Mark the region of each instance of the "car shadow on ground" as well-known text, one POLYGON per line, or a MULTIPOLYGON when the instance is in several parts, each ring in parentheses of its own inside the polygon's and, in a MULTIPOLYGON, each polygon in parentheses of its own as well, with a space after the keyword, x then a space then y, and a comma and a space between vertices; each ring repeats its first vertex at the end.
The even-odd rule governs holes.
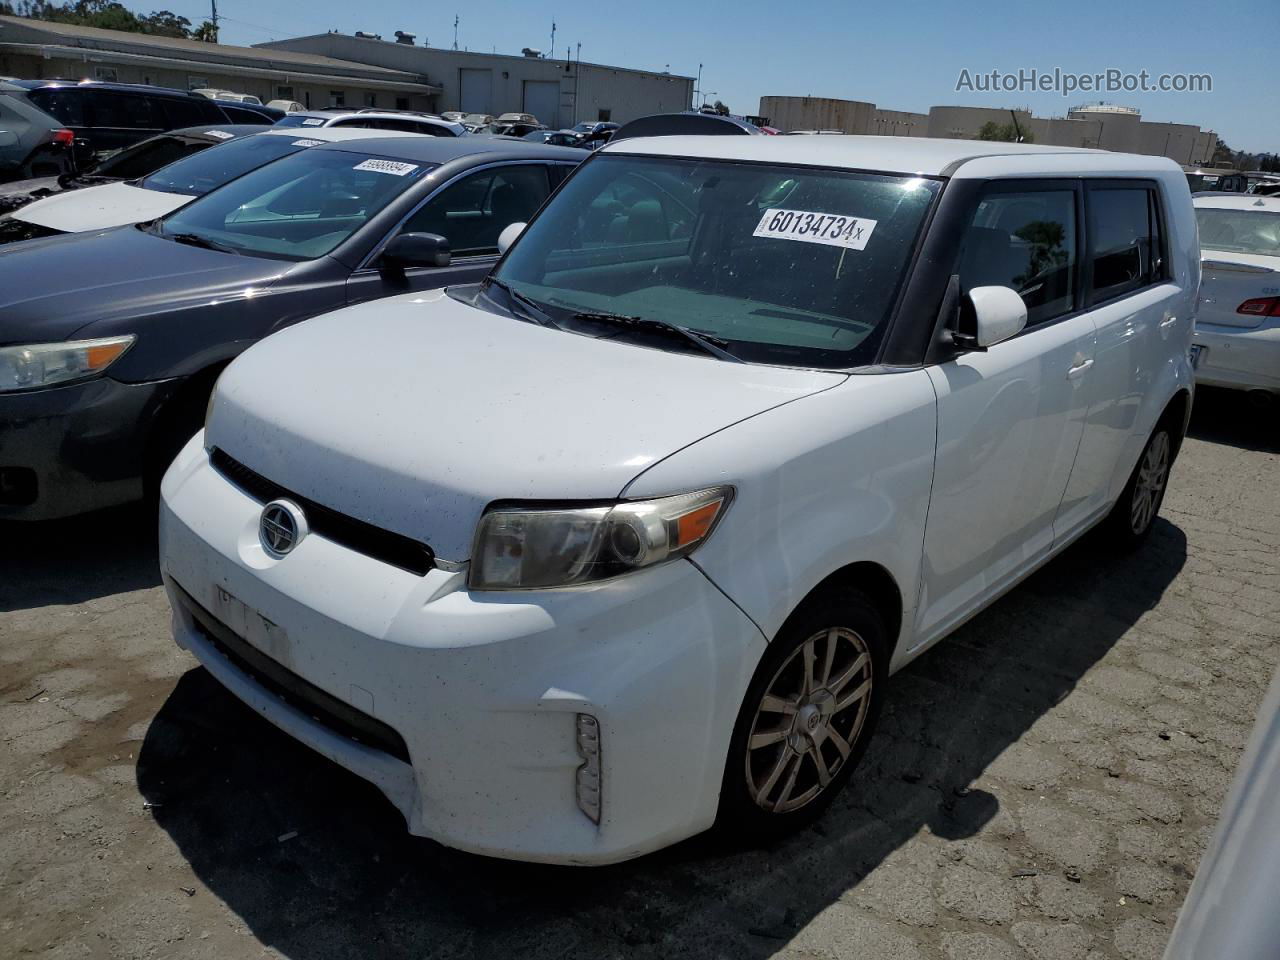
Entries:
POLYGON ((999 799, 974 784, 990 763, 1072 690, 1080 679, 1162 595, 1186 562, 1186 539, 1180 528, 1160 519, 1147 546, 1133 555, 1118 555, 1092 537, 1079 543, 893 679, 877 737, 848 788, 812 828, 765 846, 734 845, 704 836, 631 863, 589 870, 506 863, 457 853, 406 835, 401 818, 376 790, 283 735, 224 691, 202 668, 185 674, 150 726, 138 761, 138 784, 145 798, 162 804, 153 813, 211 892, 226 902, 261 942, 296 960, 399 956, 590 957, 768 957, 822 909, 852 891, 870 871, 924 828, 948 840, 971 836, 998 813, 999 799))
POLYGON ((133 504, 68 519, 31 523, 0 520, 0 612, 52 605, 70 605, 111 595, 148 588, 161 583, 157 555, 157 527, 156 504, 133 504))
POLYGON ((1262 403, 1241 391, 1202 386, 1197 387, 1188 435, 1199 440, 1233 446, 1254 451, 1280 453, 1280 396, 1267 403, 1262 403))

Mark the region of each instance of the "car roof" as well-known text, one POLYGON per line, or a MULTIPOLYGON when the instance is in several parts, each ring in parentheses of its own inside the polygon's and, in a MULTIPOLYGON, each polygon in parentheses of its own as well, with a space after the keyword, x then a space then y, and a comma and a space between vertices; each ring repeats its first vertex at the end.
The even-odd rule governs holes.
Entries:
POLYGON ((132 84, 106 81, 61 79, 25 79, 4 77, 4 82, 29 90, 48 88, 88 88, 180 97, 185 99, 195 97, 203 100, 207 98, 189 91, 146 84, 132 84))
POLYGON ((215 123, 211 122, 162 132, 149 139, 166 136, 182 136, 198 138, 202 137, 214 140, 222 140, 227 139, 217 134, 229 134, 236 138, 261 133, 270 128, 259 124, 251 124, 215 123))
MULTIPOLYGON (((688 136, 638 137, 612 141, 600 152, 798 164, 904 173, 925 176, 947 176, 968 160, 986 157, 1027 157, 1029 171, 1035 167, 1034 158, 1067 154, 1090 163, 1096 158, 1129 156, 1100 150, 972 140, 842 135, 810 137, 745 136, 688 136)), ((1165 169, 1159 158, 1147 157, 1154 169, 1165 169)))
POLYGON ((1255 210, 1280 213, 1280 197, 1221 192, 1193 194, 1193 206, 1204 208, 1255 210))
POLYGON ((333 143, 313 149, 322 150, 333 149, 353 152, 376 153, 383 156, 424 163, 442 164, 464 157, 483 156, 495 160, 569 160, 576 163, 584 159, 582 150, 570 147, 558 147, 524 141, 482 137, 463 137, 451 138, 417 135, 386 136, 387 131, 365 131, 383 136, 354 145, 333 143))
MULTIPOLYGON (((387 139, 389 131, 356 127, 277 127, 256 125, 255 132, 263 135, 280 136, 302 139, 318 140, 327 143, 374 139, 387 139)), ((420 134, 396 134, 397 138, 433 140, 441 138, 420 134)))

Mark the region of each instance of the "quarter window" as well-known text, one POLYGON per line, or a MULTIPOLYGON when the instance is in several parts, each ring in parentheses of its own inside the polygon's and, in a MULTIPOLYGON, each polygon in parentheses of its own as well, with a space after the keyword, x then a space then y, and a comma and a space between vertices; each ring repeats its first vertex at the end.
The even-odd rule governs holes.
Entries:
POLYGON ((1158 281, 1163 274, 1158 208, 1153 190, 1147 188, 1115 187, 1091 187, 1089 192, 1090 257, 1092 268, 1092 301, 1096 302, 1120 296, 1158 281))
POLYGON ((990 192, 981 200, 965 235, 960 256, 959 273, 962 291, 967 292, 976 287, 996 285, 1009 287, 1019 293, 1027 307, 1029 327, 1075 311, 1078 299, 1076 279, 1077 247, 1076 193, 1071 189, 1062 188, 1013 192, 1004 190, 990 192))
POLYGON ((465 177, 442 190, 406 221, 401 232, 425 232, 443 236, 449 241, 452 256, 475 256, 496 254, 498 234, 511 223, 528 221, 549 194, 547 171, 543 166, 526 164, 481 171, 465 177))

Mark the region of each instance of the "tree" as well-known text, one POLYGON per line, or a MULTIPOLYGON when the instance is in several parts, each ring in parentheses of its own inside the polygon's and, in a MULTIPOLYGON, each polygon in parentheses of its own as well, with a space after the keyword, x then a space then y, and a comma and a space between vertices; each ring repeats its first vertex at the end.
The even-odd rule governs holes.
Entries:
POLYGON ((0 13, 47 21, 180 38, 205 39, 216 39, 216 31, 207 23, 193 30, 190 20, 167 10, 161 10, 142 15, 135 13, 116 0, 65 0, 61 4, 43 0, 0 0, 0 13))
POLYGON ((1015 142, 1029 143, 1034 142, 1033 136, 1028 132, 1023 132, 1019 136, 1019 128, 1012 123, 1004 124, 999 124, 993 121, 987 121, 979 130, 976 139, 984 141, 1015 142))
POLYGON ((205 20, 200 26, 192 30, 190 34, 191 39, 212 43, 218 43, 218 34, 217 27, 210 21, 205 20))

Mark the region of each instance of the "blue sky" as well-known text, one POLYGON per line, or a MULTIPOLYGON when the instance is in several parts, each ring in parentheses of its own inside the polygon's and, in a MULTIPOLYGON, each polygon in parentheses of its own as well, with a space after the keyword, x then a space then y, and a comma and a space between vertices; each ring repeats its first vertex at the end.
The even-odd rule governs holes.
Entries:
MULTIPOLYGON (((695 75, 702 62, 704 86, 738 113, 756 113, 761 95, 813 95, 873 101, 882 108, 925 111, 932 105, 1028 106, 1038 115, 1061 115, 1074 103, 1102 99, 1140 108, 1146 120, 1194 123, 1215 130, 1235 149, 1280 151, 1280 81, 1276 77, 1275 0, 1166 0, 1160 3, 1086 2, 1047 5, 1003 0, 983 6, 920 0, 914 3, 778 2, 695 3, 655 0, 621 5, 573 0, 510 2, 476 0, 452 5, 386 0, 364 7, 346 0, 219 0, 224 42, 249 44, 304 33, 365 30, 389 37, 404 28, 435 46, 451 46, 455 10, 460 17, 459 46, 516 54, 524 45, 548 50, 552 18, 557 23, 556 54, 580 42, 585 60, 695 75), (1061 95, 1041 92, 987 93, 955 91, 961 70, 1017 72, 1021 67, 1052 71, 1055 67, 1080 74, 1115 68, 1136 73, 1207 73, 1213 77, 1212 93, 1134 93, 1061 95)), ((205 0, 174 0, 162 5, 197 22, 209 13, 205 0)))

